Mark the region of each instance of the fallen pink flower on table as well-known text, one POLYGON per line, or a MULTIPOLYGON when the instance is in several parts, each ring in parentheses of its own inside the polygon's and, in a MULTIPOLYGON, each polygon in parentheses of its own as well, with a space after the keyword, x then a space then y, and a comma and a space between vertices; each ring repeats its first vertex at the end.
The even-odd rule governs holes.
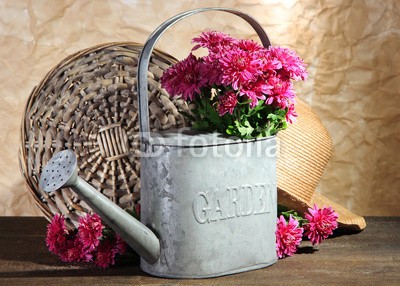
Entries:
POLYGON ((291 216, 290 217, 288 223, 282 215, 277 219, 276 242, 276 247, 278 258, 282 258, 286 256, 291 256, 296 253, 298 246, 302 240, 303 228, 299 227, 299 222, 291 216))
POLYGON ((315 245, 320 243, 330 235, 332 234, 334 230, 338 227, 337 218, 338 220, 338 214, 330 207, 326 208, 326 207, 319 209, 315 203, 313 208, 309 208, 309 213, 305 213, 305 217, 308 221, 308 223, 304 225, 305 234, 309 239, 312 244, 315 245))

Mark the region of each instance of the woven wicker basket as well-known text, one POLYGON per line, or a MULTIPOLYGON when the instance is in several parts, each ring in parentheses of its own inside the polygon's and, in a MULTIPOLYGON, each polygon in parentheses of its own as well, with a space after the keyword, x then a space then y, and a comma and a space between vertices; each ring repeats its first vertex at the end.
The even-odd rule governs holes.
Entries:
MULTIPOLYGON (((81 215, 92 210, 69 187, 50 194, 42 192, 38 186, 41 169, 55 152, 65 149, 72 149, 78 157, 79 175, 110 199, 124 208, 133 206, 139 199, 139 171, 140 167, 139 148, 136 83, 136 67, 141 45, 130 42, 104 44, 80 51, 66 58, 51 70, 31 94, 26 106, 21 129, 21 142, 19 159, 22 172, 29 189, 43 213, 49 219, 56 213, 63 213, 68 220, 70 227, 76 226, 81 215)), ((160 86, 159 79, 165 69, 175 62, 174 58, 157 50, 152 57, 148 74, 149 82, 148 88, 149 92, 150 125, 153 131, 188 125, 185 119, 178 111, 178 107, 188 112, 188 107, 182 100, 170 98, 160 86)))

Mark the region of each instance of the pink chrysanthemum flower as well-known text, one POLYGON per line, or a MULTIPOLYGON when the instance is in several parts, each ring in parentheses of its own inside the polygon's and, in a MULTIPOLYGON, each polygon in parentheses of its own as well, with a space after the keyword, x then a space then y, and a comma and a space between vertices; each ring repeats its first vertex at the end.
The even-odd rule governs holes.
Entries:
POLYGON ((74 235, 67 240, 65 247, 59 254, 59 257, 61 261, 66 262, 89 262, 91 261, 93 256, 92 255, 88 248, 84 247, 83 243, 82 242, 77 235, 74 235))
POLYGON ((228 91, 217 99, 219 100, 218 107, 218 111, 220 116, 222 116, 227 113, 232 114, 238 102, 237 97, 237 95, 232 91, 228 91))
POLYGON ((199 37, 196 37, 192 39, 192 43, 198 44, 193 47, 192 51, 197 49, 201 47, 207 48, 208 49, 210 53, 218 53, 222 50, 234 44, 236 44, 237 40, 230 36, 224 33, 215 31, 205 31, 201 33, 199 37))
POLYGON ((92 261, 93 255, 91 251, 83 244, 81 240, 77 237, 74 242, 74 247, 79 253, 79 257, 77 261, 84 262, 88 262, 92 261))
POLYGON ((282 65, 282 69, 284 74, 286 73, 288 77, 297 80, 306 80, 308 75, 306 70, 306 66, 301 58, 293 51, 289 49, 276 46, 270 46, 269 50, 272 56, 276 58, 282 65))
POLYGON ((250 100, 250 107, 253 108, 257 105, 259 100, 265 100, 266 98, 266 94, 270 94, 273 87, 269 85, 267 81, 261 77, 255 82, 250 82, 246 84, 244 84, 240 90, 239 94, 244 96, 248 99, 250 100))
POLYGON ((60 250, 59 256, 60 260, 64 262, 74 262, 79 260, 80 254, 80 249, 74 246, 75 240, 76 239, 68 239, 66 242, 65 248, 61 251, 60 250))
POLYGON ((170 95, 175 96, 182 95, 183 100, 194 100, 195 96, 201 93, 200 88, 207 84, 208 80, 205 76, 203 76, 205 65, 192 54, 190 54, 187 58, 175 64, 165 71, 160 79, 162 87, 166 89, 166 90, 170 95))
POLYGON ((219 60, 219 56, 218 56, 214 54, 209 54, 209 55, 203 58, 204 67, 202 75, 207 79, 210 86, 215 85, 222 85, 223 75, 221 72, 221 66, 219 60))
POLYGON ((273 105, 279 107, 280 109, 284 109, 289 106, 289 102, 294 102, 295 100, 295 94, 292 88, 293 86, 291 82, 283 80, 277 77, 271 77, 268 79, 268 83, 272 88, 268 91, 269 95, 269 96, 265 102, 265 104, 269 105, 273 105))
POLYGON ((309 239, 312 244, 315 245, 320 243, 330 235, 332 234, 334 230, 338 227, 337 218, 338 220, 338 214, 330 207, 328 208, 324 207, 320 210, 316 204, 314 204, 314 208, 308 208, 309 213, 305 213, 305 217, 309 222, 304 226, 305 234, 309 239))
POLYGON ((292 123, 296 122, 296 119, 298 115, 297 114, 295 111, 294 104, 290 104, 288 107, 287 114, 286 112, 285 118, 286 116, 286 121, 292 124, 292 123))
POLYGON ((260 44, 252 40, 246 40, 242 39, 238 41, 238 47, 243 50, 251 53, 255 53, 260 52, 263 48, 260 44))
POLYGON ((257 77, 263 73, 259 68, 261 64, 261 60, 253 54, 236 47, 222 54, 219 61, 221 66, 222 72, 222 83, 226 85, 231 85, 233 89, 238 90, 240 86, 249 82, 255 81, 257 77))
POLYGON ((102 226, 101 218, 96 214, 91 215, 86 213, 86 216, 80 218, 79 221, 78 233, 79 239, 82 243, 84 247, 91 251, 95 249, 99 244, 99 240, 102 236, 103 224, 102 226))
POLYGON ((57 255, 65 246, 68 232, 65 225, 65 217, 62 215, 56 214, 53 218, 51 222, 47 227, 46 240, 46 244, 51 252, 57 255))
POLYGON ((114 246, 115 246, 110 239, 104 239, 98 247, 97 250, 95 257, 95 265, 102 268, 107 268, 115 264, 115 256, 117 252, 117 251, 114 246))
POLYGON ((286 256, 292 256, 297 250, 297 248, 301 241, 302 240, 303 228, 299 227, 299 222, 291 216, 290 216, 288 224, 283 216, 282 215, 277 219, 276 242, 276 247, 278 258, 282 258, 286 256))
POLYGON ((261 61, 261 69, 265 74, 267 76, 275 76, 277 70, 283 69, 282 68, 282 64, 277 58, 273 56, 269 50, 263 49, 258 52, 259 57, 261 61))
POLYGON ((117 234, 115 234, 115 240, 114 249, 116 253, 121 255, 126 253, 127 249, 127 244, 122 238, 122 237, 117 234))

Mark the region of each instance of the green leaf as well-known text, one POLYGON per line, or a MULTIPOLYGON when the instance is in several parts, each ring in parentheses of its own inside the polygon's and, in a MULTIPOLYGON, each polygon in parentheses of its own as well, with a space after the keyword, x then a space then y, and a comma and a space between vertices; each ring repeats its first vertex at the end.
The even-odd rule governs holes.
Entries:
POLYGON ((195 105, 189 113, 180 110, 181 113, 192 122, 193 128, 207 132, 212 132, 216 131, 239 137, 243 139, 247 139, 270 136, 275 134, 279 131, 287 128, 286 117, 287 109, 280 109, 270 105, 266 105, 264 100, 259 100, 257 105, 250 109, 250 100, 240 97, 237 105, 232 114, 227 114, 220 116, 217 109, 218 105, 218 96, 219 96, 232 89, 230 86, 213 86, 212 90, 208 87, 203 88, 201 93, 190 103, 195 105))
POLYGON ((208 122, 206 121, 196 121, 192 126, 194 129, 202 131, 207 131, 209 128, 210 127, 208 122))
POLYGON ((302 227, 303 225, 308 223, 308 221, 309 220, 305 219, 296 212, 294 210, 290 210, 285 206, 278 204, 278 218, 280 215, 284 216, 285 219, 288 223, 290 216, 297 220, 299 223, 299 227, 302 227))
POLYGON ((246 139, 250 139, 252 138, 252 134, 254 130, 254 129, 247 120, 242 124, 236 120, 235 123, 235 124, 240 135, 242 135, 239 137, 246 139))

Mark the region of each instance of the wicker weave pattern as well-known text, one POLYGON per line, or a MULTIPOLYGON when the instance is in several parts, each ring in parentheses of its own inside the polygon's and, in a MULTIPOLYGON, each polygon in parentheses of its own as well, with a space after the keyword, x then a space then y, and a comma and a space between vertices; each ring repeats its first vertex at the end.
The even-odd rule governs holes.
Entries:
MULTIPOLYGON (((27 104, 21 130, 20 165, 27 184, 42 211, 48 219, 55 213, 61 213, 70 219, 71 225, 77 225, 79 217, 91 209, 69 188, 48 195, 39 189, 38 184, 41 169, 54 153, 64 149, 73 149, 78 158, 79 175, 114 202, 124 208, 132 206, 139 200, 140 175, 138 122, 136 84, 136 67, 141 45, 129 42, 104 44, 81 51, 67 58, 51 70, 37 87, 33 91, 27 104)), ((157 50, 153 55, 149 69, 149 95, 150 125, 153 131, 176 127, 187 126, 185 119, 178 111, 178 107, 188 111, 188 107, 182 100, 176 99, 172 100, 160 86, 159 79, 163 72, 175 59, 157 50)))

